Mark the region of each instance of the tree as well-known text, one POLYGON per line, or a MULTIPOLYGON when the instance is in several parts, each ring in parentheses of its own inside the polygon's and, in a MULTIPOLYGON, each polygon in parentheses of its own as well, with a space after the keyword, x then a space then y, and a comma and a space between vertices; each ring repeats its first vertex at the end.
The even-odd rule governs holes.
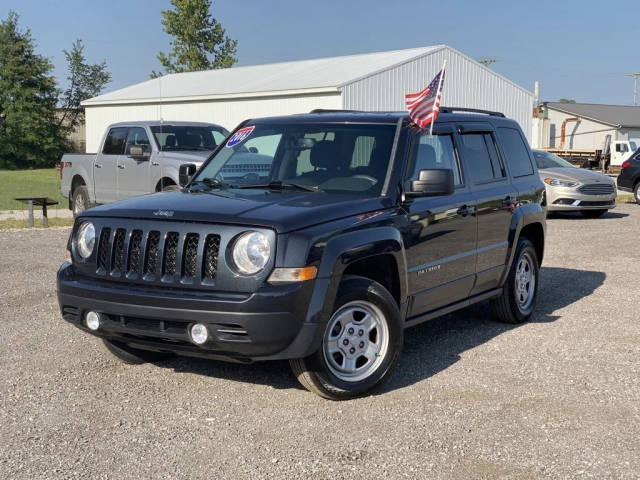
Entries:
POLYGON ((20 31, 18 27, 19 16, 11 10, 7 18, 0 22, 0 168, 16 168, 52 166, 59 158, 64 147, 64 136, 55 117, 55 111, 58 93, 52 71, 52 64, 48 59, 35 53, 34 41, 29 30, 20 31))
POLYGON ((81 112, 81 101, 99 95, 103 88, 111 79, 111 75, 107 70, 106 61, 96 64, 87 64, 84 55, 84 46, 80 38, 73 43, 71 51, 63 50, 68 66, 68 86, 62 95, 60 102, 62 110, 59 120, 59 126, 68 132, 72 130, 78 125, 81 112))
MULTIPOLYGON (((221 24, 210 15, 211 5, 211 0, 171 0, 171 4, 175 9, 162 11, 164 31, 175 38, 171 41, 172 49, 169 54, 159 53, 157 57, 166 73, 175 73, 225 68, 231 67, 236 61, 237 41, 229 38, 221 24)), ((155 78, 163 75, 163 73, 153 71, 150 77, 155 78)))
POLYGON ((560 100, 559 98, 559 103, 574 104, 576 103, 576 101, 572 99, 561 98, 560 100))

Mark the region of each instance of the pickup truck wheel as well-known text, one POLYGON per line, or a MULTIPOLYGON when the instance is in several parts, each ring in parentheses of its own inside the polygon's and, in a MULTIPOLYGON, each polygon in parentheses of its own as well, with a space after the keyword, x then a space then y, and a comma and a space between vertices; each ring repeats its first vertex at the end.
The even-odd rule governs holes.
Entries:
POLYGON ((600 217, 606 213, 608 211, 605 209, 601 209, 599 210, 585 210, 581 211, 581 213, 584 217, 589 218, 596 218, 600 217))
POLYGON ((520 238, 517 243, 515 256, 502 292, 501 296, 491 302, 492 309, 498 320, 506 323, 517 324, 527 321, 533 311, 537 298, 539 271, 539 264, 533 244, 526 238, 520 238))
POLYGON ((104 339, 102 340, 107 350, 124 363, 132 365, 137 365, 150 362, 163 360, 172 356, 171 354, 165 353, 141 350, 135 349, 123 344, 104 339))
POLYGON ((72 209, 74 217, 90 207, 90 202, 89 193, 87 187, 83 185, 76 188, 73 194, 72 199, 72 209))
POLYGON ((307 358, 290 360, 291 368, 301 384, 309 390, 325 398, 333 400, 343 400, 363 395, 380 386, 389 378, 393 369, 399 358, 403 343, 403 325, 398 307, 393 297, 381 284, 366 278, 355 276, 346 276, 341 283, 333 312, 326 326, 322 344, 318 351, 307 358))
POLYGON ((180 187, 176 185, 172 184, 173 185, 167 185, 162 187, 162 191, 164 192, 171 191, 175 191, 180 190, 180 187))

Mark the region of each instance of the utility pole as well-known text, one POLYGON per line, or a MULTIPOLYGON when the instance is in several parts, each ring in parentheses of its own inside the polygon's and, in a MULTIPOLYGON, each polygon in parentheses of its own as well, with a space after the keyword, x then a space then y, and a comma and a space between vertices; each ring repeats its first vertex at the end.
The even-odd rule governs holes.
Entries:
POLYGON ((489 66, 497 61, 495 58, 486 57, 477 60, 478 62, 486 67, 490 67, 489 66))
POLYGON ((639 105, 637 104, 638 86, 638 79, 640 76, 640 72, 633 72, 631 73, 625 74, 625 76, 629 76, 633 78, 634 82, 633 97, 633 105, 635 106, 639 105))

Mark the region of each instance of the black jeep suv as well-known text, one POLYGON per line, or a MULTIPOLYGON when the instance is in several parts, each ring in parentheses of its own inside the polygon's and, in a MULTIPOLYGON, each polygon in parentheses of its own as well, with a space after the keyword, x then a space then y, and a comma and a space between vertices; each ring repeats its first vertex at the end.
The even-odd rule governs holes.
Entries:
POLYGON ((617 180, 618 189, 633 193, 636 203, 640 204, 640 150, 639 148, 629 160, 623 162, 621 170, 617 180))
POLYGON ((107 348, 124 362, 139 363, 175 354, 238 361, 289 359, 294 373, 305 387, 326 398, 345 399, 368 392, 389 378, 402 350, 404 329, 480 301, 490 300, 497 319, 515 324, 527 320, 535 306, 545 237, 544 185, 539 179, 532 153, 517 123, 495 112, 474 113, 443 108, 431 135, 416 128, 405 113, 324 112, 244 121, 195 173, 193 164, 181 167, 182 190, 149 195, 87 210, 77 217, 68 245, 71 260, 58 271, 58 298, 63 318, 82 330, 102 338, 107 348), (247 172, 229 184, 220 172, 230 163, 247 172), (260 156, 261 162, 246 161, 251 154, 260 156), (267 173, 264 168, 265 157, 271 162, 267 173), (251 172, 252 165, 260 165, 260 172, 251 172))

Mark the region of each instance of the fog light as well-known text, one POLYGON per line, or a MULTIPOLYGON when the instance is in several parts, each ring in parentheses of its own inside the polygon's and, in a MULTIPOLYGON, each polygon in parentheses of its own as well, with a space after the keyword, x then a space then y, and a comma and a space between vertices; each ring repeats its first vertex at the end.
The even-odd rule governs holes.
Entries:
POLYGON ((91 330, 95 331, 99 329, 100 323, 100 316, 97 312, 91 311, 86 314, 85 319, 85 323, 87 327, 91 330))
POLYGON ((208 331, 206 326, 202 324, 198 323, 191 327, 190 331, 190 335, 192 340, 195 344, 202 345, 207 341, 208 337, 208 331))

